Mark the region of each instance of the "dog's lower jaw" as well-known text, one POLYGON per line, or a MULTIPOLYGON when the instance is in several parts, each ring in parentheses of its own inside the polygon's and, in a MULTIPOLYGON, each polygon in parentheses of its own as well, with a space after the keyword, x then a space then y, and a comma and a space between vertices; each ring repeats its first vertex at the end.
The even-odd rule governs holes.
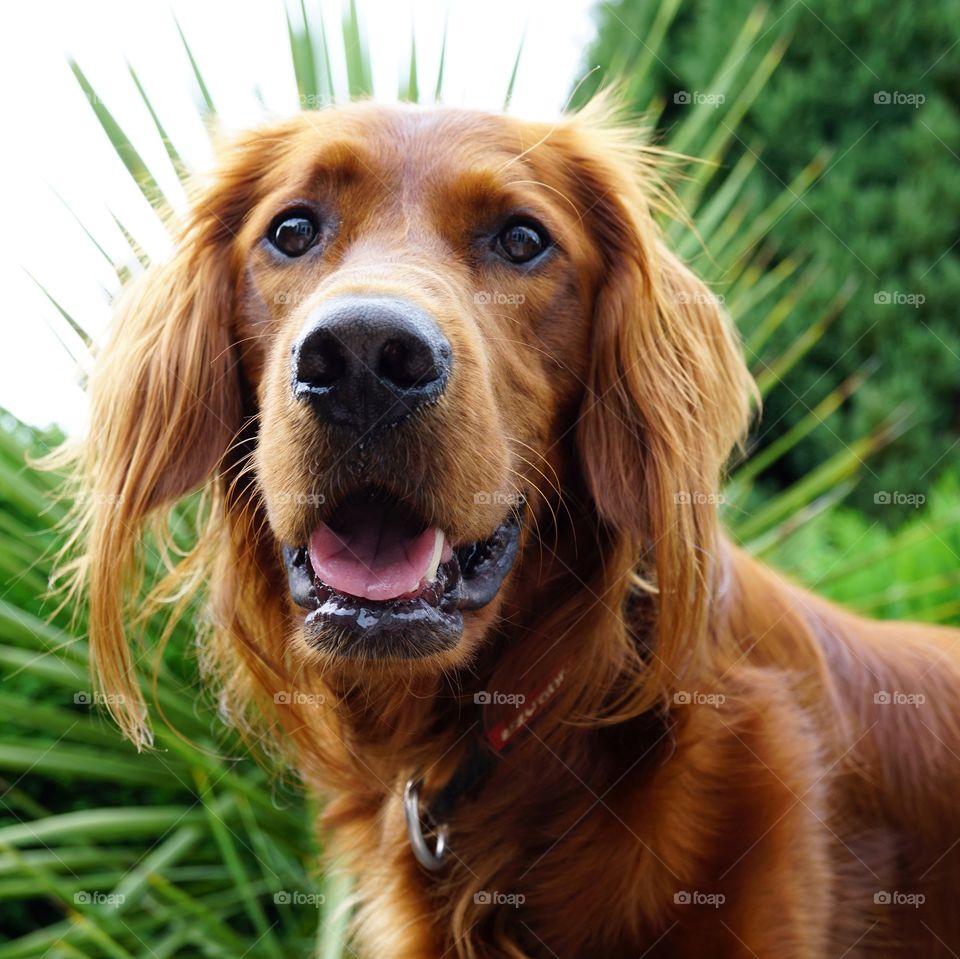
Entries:
POLYGON ((415 592, 389 599, 377 600, 347 594, 325 583, 314 571, 309 550, 284 546, 282 550, 292 599, 306 611, 301 629, 305 643, 322 655, 375 662, 423 660, 453 653, 464 635, 464 619, 495 601, 519 554, 523 509, 510 513, 486 539, 446 551, 447 558, 435 565, 429 583, 425 578, 415 592))

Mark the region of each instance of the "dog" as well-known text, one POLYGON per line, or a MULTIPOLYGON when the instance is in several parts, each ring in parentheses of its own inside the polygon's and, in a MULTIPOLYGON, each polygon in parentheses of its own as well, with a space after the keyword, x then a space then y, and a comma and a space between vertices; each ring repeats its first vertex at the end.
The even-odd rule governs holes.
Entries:
POLYGON ((939 627, 866 621, 810 594, 744 554, 722 531, 715 506, 725 464, 742 443, 756 405, 738 340, 715 295, 668 249, 656 224, 671 202, 660 177, 665 160, 603 99, 550 125, 454 108, 351 104, 275 122, 226 146, 212 177, 199 183, 171 260, 150 270, 125 294, 90 380, 91 428, 73 455, 81 487, 73 541, 75 586, 88 596, 92 663, 123 731, 142 748, 151 738, 127 622, 141 598, 143 533, 167 554, 170 572, 151 595, 180 609, 195 592, 205 596, 201 660, 229 722, 295 767, 324 803, 320 828, 331 859, 356 877, 352 949, 378 959, 461 957, 767 957, 955 956, 960 949, 960 828, 959 632, 939 627), (177 554, 168 530, 171 507, 199 489, 197 545, 177 554))

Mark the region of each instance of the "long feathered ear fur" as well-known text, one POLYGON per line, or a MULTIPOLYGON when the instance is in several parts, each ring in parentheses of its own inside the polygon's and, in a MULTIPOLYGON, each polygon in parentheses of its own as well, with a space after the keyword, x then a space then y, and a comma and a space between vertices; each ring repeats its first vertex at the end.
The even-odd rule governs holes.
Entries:
POLYGON ((603 279, 595 295, 590 368, 577 434, 583 473, 601 520, 626 543, 626 554, 644 558, 639 570, 653 596, 656 611, 652 661, 645 664, 643 684, 648 693, 673 689, 696 674, 711 646, 706 637, 706 603, 717 572, 716 557, 720 547, 717 503, 723 466, 746 431, 755 387, 743 360, 740 344, 718 298, 664 244, 653 213, 663 192, 654 169, 663 161, 637 145, 622 125, 610 125, 608 106, 602 100, 571 123, 582 139, 578 178, 594 193, 589 217, 604 259, 603 279))
POLYGON ((272 161, 262 136, 250 135, 226 151, 210 187, 197 192, 189 220, 178 240, 172 260, 151 269, 122 296, 105 346, 97 356, 89 388, 90 408, 88 435, 63 456, 79 487, 74 508, 72 536, 65 551, 74 558, 63 565, 62 577, 70 581, 70 601, 88 596, 91 660, 95 677, 119 726, 139 747, 150 743, 145 703, 137 681, 135 663, 125 633, 126 601, 138 602, 142 576, 141 540, 149 519, 161 546, 168 539, 167 512, 183 495, 209 484, 242 424, 241 379, 233 326, 238 277, 232 240, 257 192, 259 171, 272 161))
POLYGON ((116 720, 137 744, 144 745, 145 712, 124 630, 121 604, 147 516, 206 483, 240 426, 240 397, 236 356, 231 346, 232 279, 216 249, 205 247, 201 229, 194 228, 170 263, 150 272, 124 297, 116 315, 111 336, 98 358, 90 386, 90 426, 79 459, 85 487, 78 506, 84 538, 83 572, 89 597, 91 660, 116 720))

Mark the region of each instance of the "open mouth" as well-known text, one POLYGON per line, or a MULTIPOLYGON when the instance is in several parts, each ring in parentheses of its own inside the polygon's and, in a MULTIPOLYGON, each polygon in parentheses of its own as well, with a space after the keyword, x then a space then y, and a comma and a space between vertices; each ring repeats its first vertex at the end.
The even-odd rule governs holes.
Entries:
POLYGON ((368 492, 353 496, 313 530, 307 545, 282 548, 292 599, 307 611, 304 634, 311 645, 344 655, 366 658, 394 657, 419 658, 454 647, 463 631, 463 611, 482 608, 494 598, 517 556, 522 510, 512 513, 484 540, 458 545, 451 544, 443 530, 429 526, 404 505, 384 494, 368 492))

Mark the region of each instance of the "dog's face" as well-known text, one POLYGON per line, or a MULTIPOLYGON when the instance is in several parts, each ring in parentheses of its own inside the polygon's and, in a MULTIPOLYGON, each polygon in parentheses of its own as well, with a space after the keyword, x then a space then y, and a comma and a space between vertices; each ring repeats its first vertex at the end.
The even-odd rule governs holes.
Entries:
POLYGON ((274 537, 283 547, 292 597, 302 609, 307 646, 354 658, 460 658, 497 610, 503 585, 540 503, 526 501, 562 468, 556 422, 573 420, 582 392, 588 351, 590 286, 599 259, 584 225, 575 176, 550 147, 524 153, 524 132, 508 118, 449 111, 428 112, 367 107, 306 118, 268 175, 236 241, 244 278, 236 329, 261 416, 255 469, 274 537))
POLYGON ((716 520, 705 498, 681 494, 713 491, 723 461, 744 425, 748 379, 734 339, 708 291, 664 248, 654 223, 654 161, 600 116, 580 115, 549 125, 466 111, 362 104, 301 116, 246 135, 228 149, 208 186, 199 192, 173 261, 152 272, 129 294, 92 382, 92 430, 82 464, 90 491, 84 512, 94 650, 108 686, 130 689, 119 607, 124 569, 146 517, 208 481, 220 490, 233 536, 219 552, 211 579, 234 582, 235 596, 251 592, 251 575, 288 584, 264 601, 282 606, 297 652, 330 663, 403 662, 434 670, 465 662, 495 620, 527 551, 574 538, 560 526, 575 512, 593 522, 592 539, 627 543, 617 554, 624 575, 642 547, 661 595, 676 598, 660 612, 682 624, 702 580, 702 558, 716 520))

